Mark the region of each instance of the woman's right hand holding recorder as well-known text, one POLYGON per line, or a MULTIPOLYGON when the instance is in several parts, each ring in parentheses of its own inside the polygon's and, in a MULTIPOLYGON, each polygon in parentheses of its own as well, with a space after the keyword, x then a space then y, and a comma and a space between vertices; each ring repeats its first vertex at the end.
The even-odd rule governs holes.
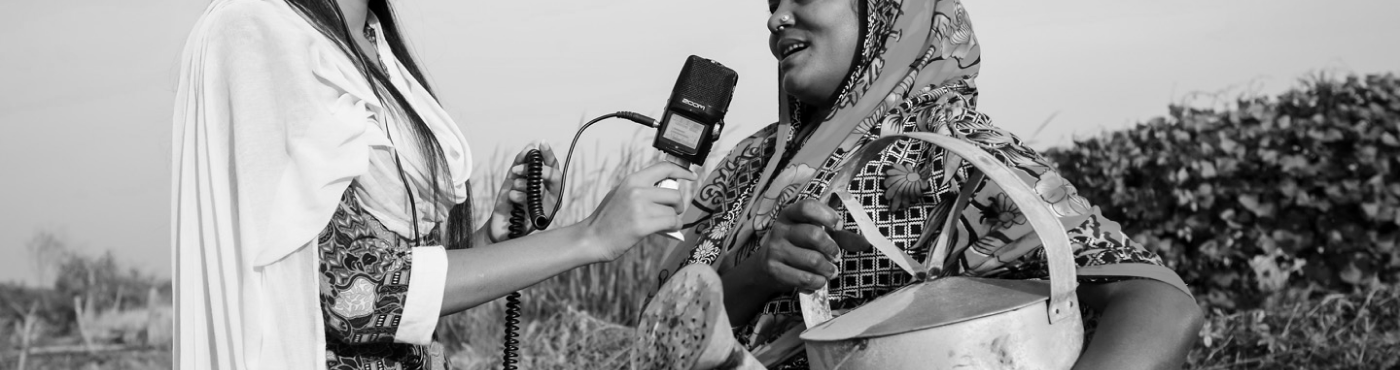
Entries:
POLYGON ((655 233, 680 229, 682 225, 680 214, 684 209, 683 197, 680 191, 658 187, 657 183, 665 179, 686 180, 697 180, 695 174, 672 163, 661 161, 628 176, 615 188, 609 192, 591 215, 579 224, 585 227, 584 236, 587 240, 583 244, 589 248, 592 259, 598 263, 615 260, 647 236, 655 233))

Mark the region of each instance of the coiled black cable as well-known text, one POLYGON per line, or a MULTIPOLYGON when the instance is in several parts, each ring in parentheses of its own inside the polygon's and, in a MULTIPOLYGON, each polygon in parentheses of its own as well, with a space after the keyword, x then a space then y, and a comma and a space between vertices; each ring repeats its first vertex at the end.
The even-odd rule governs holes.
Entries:
MULTIPOLYGON (((580 127, 572 141, 561 173, 560 192, 551 211, 545 214, 543 203, 544 184, 543 175, 543 155, 537 148, 527 152, 526 159, 527 203, 529 216, 536 230, 547 228, 562 204, 562 197, 566 178, 574 147, 583 131, 595 123, 608 118, 623 118, 650 127, 656 127, 656 121, 647 116, 632 112, 622 111, 601 116, 589 121, 580 127)), ((522 307, 521 294, 517 291, 506 295, 505 328, 502 364, 505 370, 516 370, 519 359, 519 327, 522 307)), ((516 206, 512 209, 508 229, 508 237, 513 239, 526 235, 527 207, 516 206)))
MULTIPOLYGON (((526 198, 527 207, 517 206, 512 208, 508 229, 511 240, 526 235, 526 226, 527 208, 536 229, 542 229, 548 226, 550 218, 544 214, 542 201, 544 189, 543 176, 543 155, 538 149, 532 149, 526 153, 526 198)), ((518 291, 506 295, 505 327, 503 357, 502 362, 505 370, 515 370, 519 361, 519 326, 522 308, 521 295, 518 291)))
POLYGON ((529 211, 533 225, 536 230, 546 229, 552 220, 551 216, 545 214, 543 203, 544 184, 543 173, 543 157, 541 152, 536 149, 532 149, 526 154, 527 203, 529 207, 529 211))
POLYGON ((513 292, 506 296, 505 327, 505 331, 503 355, 502 361, 504 370, 516 370, 519 356, 519 346, 518 335, 521 312, 521 295, 519 291, 513 292))

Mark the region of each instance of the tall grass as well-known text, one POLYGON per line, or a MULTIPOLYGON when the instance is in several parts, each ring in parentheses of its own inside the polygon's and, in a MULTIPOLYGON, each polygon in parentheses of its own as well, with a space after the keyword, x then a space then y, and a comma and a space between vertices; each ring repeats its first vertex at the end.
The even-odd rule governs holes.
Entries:
POLYGON ((1186 369, 1400 369, 1400 305, 1400 286, 1379 287, 1347 293, 1332 293, 1314 286, 1287 290, 1267 299, 1260 308, 1230 312, 1216 308, 1208 314, 1197 345, 1189 354, 1186 369))

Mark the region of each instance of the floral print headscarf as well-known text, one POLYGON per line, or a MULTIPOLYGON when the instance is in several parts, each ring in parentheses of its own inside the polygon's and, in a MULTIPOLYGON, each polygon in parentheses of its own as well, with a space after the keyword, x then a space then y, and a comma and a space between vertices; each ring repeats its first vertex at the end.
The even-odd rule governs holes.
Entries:
MULTIPOLYGON (((670 267, 685 261, 711 263, 722 269, 753 251, 735 250, 733 246, 745 245, 767 231, 784 206, 821 193, 839 160, 878 131, 876 124, 884 122, 891 112, 914 97, 921 96, 940 86, 952 84, 970 85, 980 66, 980 49, 967 13, 959 1, 949 0, 861 0, 861 41, 857 61, 843 83, 832 109, 805 143, 792 143, 792 137, 801 124, 801 112, 808 109, 779 86, 780 121, 740 143, 700 187, 686 216, 690 242, 666 261, 670 267)), ((963 100, 919 112, 920 115, 954 115, 969 109, 963 100)), ((913 190, 894 191, 893 198, 906 199, 913 190)))

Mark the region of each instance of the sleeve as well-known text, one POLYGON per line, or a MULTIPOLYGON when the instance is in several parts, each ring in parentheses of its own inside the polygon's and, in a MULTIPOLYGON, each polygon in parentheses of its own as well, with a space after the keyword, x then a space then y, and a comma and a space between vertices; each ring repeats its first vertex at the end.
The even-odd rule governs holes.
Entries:
POLYGON ((331 221, 322 232, 317 242, 320 254, 321 305, 328 341, 332 343, 350 345, 396 342, 423 345, 431 344, 442 300, 447 266, 445 249, 439 246, 413 247, 411 241, 388 230, 371 215, 362 209, 352 191, 347 191, 331 221))
MULTIPOLYGON (((1119 224, 1104 217, 1100 211, 1077 193, 1077 189, 1038 153, 1028 147, 1011 133, 993 126, 985 115, 973 111, 960 120, 948 123, 948 132, 959 138, 976 145, 999 159, 1021 177, 1059 218, 1070 240, 1080 280, 1084 282, 1101 282, 1137 278, 1153 279, 1172 285, 1186 294, 1191 294, 1184 282, 1175 272, 1165 267, 1160 257, 1126 235, 1119 224)), ((1037 235, 1018 208, 997 184, 983 181, 960 216, 956 246, 967 246, 959 261, 964 274, 980 276, 996 276, 1010 278, 1047 278, 1049 274, 1044 250, 1037 235)))

